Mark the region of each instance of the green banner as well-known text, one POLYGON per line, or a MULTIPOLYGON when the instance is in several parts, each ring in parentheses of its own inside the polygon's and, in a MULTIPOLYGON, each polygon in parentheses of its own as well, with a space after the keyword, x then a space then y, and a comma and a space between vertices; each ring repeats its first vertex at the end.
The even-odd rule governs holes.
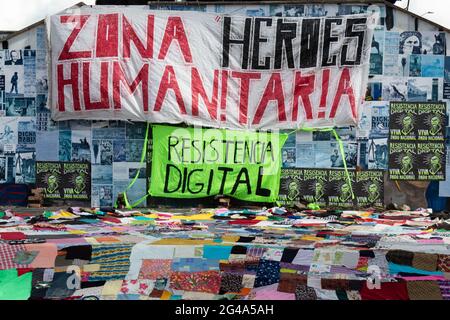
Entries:
POLYGON ((288 134, 282 134, 212 129, 189 128, 155 125, 153 129, 153 145, 150 195, 158 197, 181 198, 197 198, 218 195, 227 195, 242 200, 260 202, 273 202, 277 200, 280 180, 281 160, 281 149, 287 138, 288 134))

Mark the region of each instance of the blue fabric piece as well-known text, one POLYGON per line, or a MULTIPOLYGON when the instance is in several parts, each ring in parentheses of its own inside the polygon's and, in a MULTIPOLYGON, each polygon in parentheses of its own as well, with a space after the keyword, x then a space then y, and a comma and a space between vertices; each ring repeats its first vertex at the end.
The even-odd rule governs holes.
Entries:
POLYGON ((151 218, 150 218, 142 216, 138 216, 136 217, 132 217, 136 220, 147 221, 151 221, 155 219, 151 218))
POLYGON ((389 273, 392 274, 397 274, 401 272, 405 273, 409 273, 427 275, 442 275, 445 273, 441 272, 437 272, 427 271, 408 266, 402 265, 397 264, 389 262, 389 273))
POLYGON ((258 287, 270 285, 279 282, 280 272, 280 262, 276 261, 261 259, 258 267, 255 282, 255 288, 258 287))
POLYGON ((197 272, 213 270, 219 270, 219 260, 206 259, 200 258, 175 258, 172 263, 172 271, 185 272, 197 272))
POLYGON ((203 254, 203 258, 210 259, 220 260, 229 258, 231 252, 232 246, 223 246, 205 245, 204 247, 203 254))
POLYGON ((447 206, 447 198, 445 197, 439 197, 439 182, 437 181, 431 181, 426 191, 426 198, 428 205, 428 207, 433 209, 433 212, 439 212, 445 210, 447 206))

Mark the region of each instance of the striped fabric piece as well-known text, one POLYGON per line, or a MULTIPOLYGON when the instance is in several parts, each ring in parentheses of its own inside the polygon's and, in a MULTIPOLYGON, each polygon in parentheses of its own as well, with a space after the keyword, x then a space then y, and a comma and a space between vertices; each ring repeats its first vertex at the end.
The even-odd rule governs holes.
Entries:
POLYGON ((438 281, 441 292, 441 293, 443 300, 450 300, 450 281, 448 280, 441 280, 443 281, 438 281))
POLYGON ((135 244, 114 244, 110 245, 92 245, 92 253, 91 264, 100 264, 100 270, 93 272, 89 275, 89 281, 104 281, 125 279, 130 267, 130 257, 132 248, 135 244))

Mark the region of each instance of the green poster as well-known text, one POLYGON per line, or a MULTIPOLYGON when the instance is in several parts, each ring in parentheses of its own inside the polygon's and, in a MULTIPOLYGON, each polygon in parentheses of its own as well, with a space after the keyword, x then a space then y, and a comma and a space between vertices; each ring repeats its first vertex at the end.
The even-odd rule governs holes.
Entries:
POLYGON ((158 197, 181 198, 197 198, 218 195, 227 195, 242 200, 260 202, 273 202, 277 200, 280 180, 281 158, 281 149, 289 135, 281 134, 213 129, 189 128, 155 125, 153 129, 153 145, 150 195, 158 197))

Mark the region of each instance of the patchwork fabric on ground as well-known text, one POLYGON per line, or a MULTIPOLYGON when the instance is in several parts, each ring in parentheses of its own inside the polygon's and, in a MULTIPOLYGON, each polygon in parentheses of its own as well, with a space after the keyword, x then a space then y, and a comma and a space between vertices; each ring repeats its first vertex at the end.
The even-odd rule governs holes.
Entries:
MULTIPOLYGON (((75 217, 76 224, 65 224, 58 220, 38 223, 41 227, 46 226, 45 235, 37 237, 31 223, 24 220, 8 229, 14 239, 20 236, 20 240, 0 240, 0 290, 4 285, 9 296, 22 299, 123 300, 235 299, 302 300, 450 300, 449 267, 449 248, 443 243, 450 243, 448 232, 430 229, 432 222, 411 232, 411 227, 393 226, 398 220, 393 220, 389 224, 375 223, 377 213, 369 212, 343 211, 337 219, 318 225, 297 227, 302 219, 313 220, 323 211, 286 212, 280 216, 271 215, 268 211, 262 209, 250 229, 247 223, 240 225, 238 219, 212 219, 215 210, 209 209, 200 215, 204 220, 192 220, 188 226, 181 221, 189 220, 190 213, 172 220, 165 212, 159 220, 159 213, 129 215, 122 217, 117 212, 89 219, 75 217), (40 238, 40 243, 25 244, 14 242, 40 238), (53 222, 59 228, 49 228, 53 222), (13 285, 17 287, 17 292, 9 288, 13 285)), ((402 214, 414 216, 414 212, 402 212, 402 214)))

